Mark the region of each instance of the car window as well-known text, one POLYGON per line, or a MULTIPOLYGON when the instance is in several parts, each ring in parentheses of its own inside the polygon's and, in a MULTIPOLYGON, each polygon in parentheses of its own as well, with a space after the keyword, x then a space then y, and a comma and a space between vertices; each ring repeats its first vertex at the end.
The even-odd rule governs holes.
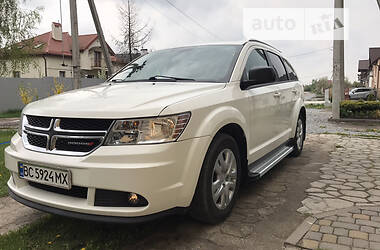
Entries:
POLYGON ((283 61, 285 65, 286 71, 287 71, 289 80, 296 81, 298 81, 298 78, 293 68, 287 60, 283 59, 283 61))
POLYGON ((143 56, 129 64, 109 80, 115 82, 142 81, 146 81, 157 75, 191 79, 201 82, 228 82, 242 47, 241 45, 206 45, 202 46, 196 46, 168 49, 155 51, 143 56))
POLYGON ((273 66, 276 72, 278 77, 278 81, 287 81, 288 79, 286 71, 281 59, 279 56, 273 53, 268 51, 267 54, 272 66, 273 66))
POLYGON ((248 75, 249 71, 255 68, 268 66, 268 64, 264 51, 260 49, 254 49, 250 54, 247 60, 247 62, 244 69, 242 79, 244 81, 249 79, 248 75))

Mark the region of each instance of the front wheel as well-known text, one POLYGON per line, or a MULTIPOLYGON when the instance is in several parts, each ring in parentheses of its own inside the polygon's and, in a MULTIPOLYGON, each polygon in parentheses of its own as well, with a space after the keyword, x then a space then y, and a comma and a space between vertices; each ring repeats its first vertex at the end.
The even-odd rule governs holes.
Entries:
POLYGON ((294 148, 292 153, 291 156, 296 157, 300 155, 303 149, 304 142, 305 138, 305 127, 304 129, 305 123, 305 119, 304 117, 300 115, 297 121, 296 133, 294 138, 293 139, 293 148, 294 148))
POLYGON ((210 146, 204 160, 194 197, 190 209, 190 215, 194 218, 203 222, 214 224, 223 221, 230 213, 235 203, 241 180, 241 161, 238 146, 234 138, 226 134, 220 134, 215 137, 210 146))

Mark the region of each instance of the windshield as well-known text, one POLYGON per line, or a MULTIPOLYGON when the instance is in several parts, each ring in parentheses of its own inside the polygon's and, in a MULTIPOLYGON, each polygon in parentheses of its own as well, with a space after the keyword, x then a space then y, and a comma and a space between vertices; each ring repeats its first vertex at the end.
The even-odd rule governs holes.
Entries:
POLYGON ((110 81, 118 82, 133 81, 164 80, 170 80, 172 81, 181 80, 209 82, 228 82, 232 72, 235 63, 242 47, 241 45, 207 45, 200 46, 176 48, 156 51, 150 53, 134 61, 110 79, 110 81))

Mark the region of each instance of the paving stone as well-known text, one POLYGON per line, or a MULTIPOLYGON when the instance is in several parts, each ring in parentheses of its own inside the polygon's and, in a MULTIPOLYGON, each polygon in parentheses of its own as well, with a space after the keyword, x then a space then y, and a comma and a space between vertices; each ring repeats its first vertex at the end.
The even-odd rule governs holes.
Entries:
POLYGON ((336 235, 328 234, 323 234, 322 240, 323 242, 336 243, 337 239, 337 236, 336 235))
POLYGON ((370 244, 370 249, 372 249, 376 250, 380 249, 380 243, 376 242, 372 242, 368 243, 370 244))
POLYGON ((332 220, 321 219, 323 220, 319 220, 318 223, 319 225, 324 226, 330 226, 332 222, 330 221, 332 220))
POLYGON ((352 244, 352 240, 353 242, 352 238, 341 236, 339 236, 338 239, 337 243, 340 244, 351 246, 352 244))
POLYGON ((319 242, 314 240, 310 240, 304 239, 302 241, 302 245, 304 248, 311 249, 317 249, 319 244, 319 242))
POLYGON ((353 230, 359 230, 360 226, 355 224, 342 222, 333 222, 332 225, 333 227, 337 227, 342 228, 353 230))
POLYGON ((323 218, 331 221, 333 221, 337 220, 337 216, 333 215, 334 216, 330 216, 323 218))
POLYGON ((380 196, 380 190, 379 190, 371 189, 373 190, 369 190, 368 193, 372 195, 379 196, 380 196))
POLYGON ((369 201, 374 202, 380 202, 380 196, 371 196, 367 198, 369 201))
POLYGON ((316 181, 309 184, 314 188, 324 188, 326 185, 327 184, 322 182, 316 181))
POLYGON ((370 220, 370 216, 362 214, 353 214, 353 218, 358 219, 366 220, 370 220))
POLYGON ((373 216, 378 216, 378 213, 374 211, 366 210, 362 210, 362 214, 373 216))
POLYGON ((360 232, 361 231, 369 233, 375 233, 375 228, 367 226, 361 226, 360 228, 360 232))
POLYGON ((311 231, 318 232, 320 228, 320 226, 316 224, 313 224, 310 229, 311 231))
POLYGON ((369 182, 363 182, 359 184, 363 186, 363 187, 368 189, 371 188, 375 187, 375 185, 373 183, 369 182))
POLYGON ((369 247, 369 242, 367 240, 357 239, 353 239, 353 245, 354 247, 358 247, 365 248, 365 249, 369 247))
POLYGON ((362 186, 357 183, 349 182, 347 183, 344 184, 344 185, 355 188, 362 188, 362 186))
POLYGON ((354 188, 346 186, 342 185, 331 185, 332 187, 342 190, 351 190, 354 188))
POLYGON ((343 222, 353 223, 354 224, 355 223, 355 219, 350 217, 338 217, 337 220, 343 222))
POLYGON ((360 225, 364 225, 369 226, 380 228, 380 222, 371 221, 358 219, 356 220, 356 224, 360 225))
POLYGON ((374 221, 380 222, 380 217, 378 216, 371 216, 371 220, 374 221))
POLYGON ((323 198, 334 198, 334 196, 324 193, 310 193, 309 195, 318 197, 323 198))
POLYGON ((306 190, 306 192, 311 193, 322 193, 325 191, 323 189, 317 188, 310 188, 306 190))
POLYGON ((369 196, 366 192, 360 191, 359 191, 344 190, 340 191, 343 194, 349 196, 361 198, 365 198, 369 196))
POLYGON ((380 242, 380 235, 376 234, 369 234, 369 240, 372 241, 380 242))
POLYGON ((334 228, 334 232, 332 232, 336 235, 341 236, 348 236, 348 230, 343 228, 334 228))
POLYGON ((319 241, 322 239, 322 233, 310 231, 305 235, 306 240, 307 239, 309 239, 319 241))
POLYGON ((324 201, 326 202, 327 206, 336 209, 347 208, 353 206, 354 204, 355 203, 339 199, 325 199, 324 201))
POLYGON ((319 249, 330 250, 350 250, 350 247, 342 245, 334 244, 323 242, 321 242, 319 248, 319 249))
MULTIPOLYGON (((333 196, 337 197, 341 195, 341 194, 335 191, 327 191, 326 193, 333 196)), ((380 200, 380 197, 379 198, 380 200)))
POLYGON ((355 197, 347 196, 343 196, 339 198, 350 201, 357 203, 366 203, 367 201, 366 199, 355 197))
POLYGON ((349 237, 354 238, 366 240, 368 240, 368 233, 354 230, 350 230, 349 233, 349 237))
POLYGON ((327 226, 321 226, 319 231, 322 233, 328 234, 332 234, 334 229, 333 227, 327 226))

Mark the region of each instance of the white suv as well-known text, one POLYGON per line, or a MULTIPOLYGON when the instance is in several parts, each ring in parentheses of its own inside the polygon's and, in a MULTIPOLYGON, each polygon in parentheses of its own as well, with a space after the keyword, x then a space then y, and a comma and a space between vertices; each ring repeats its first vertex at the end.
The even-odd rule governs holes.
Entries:
POLYGON ((35 102, 25 106, 19 131, 12 139, 11 145, 5 149, 5 165, 12 172, 8 185, 10 195, 16 200, 31 207, 56 214, 91 220, 115 222, 138 222, 156 218, 166 214, 188 211, 195 218, 208 223, 216 223, 226 218, 234 206, 241 182, 250 178, 259 178, 289 154, 297 156, 301 153, 305 136, 305 114, 303 90, 291 65, 276 49, 260 41, 252 40, 243 43, 193 46, 156 51, 137 59, 122 69, 105 83, 93 87, 72 91, 35 102))

